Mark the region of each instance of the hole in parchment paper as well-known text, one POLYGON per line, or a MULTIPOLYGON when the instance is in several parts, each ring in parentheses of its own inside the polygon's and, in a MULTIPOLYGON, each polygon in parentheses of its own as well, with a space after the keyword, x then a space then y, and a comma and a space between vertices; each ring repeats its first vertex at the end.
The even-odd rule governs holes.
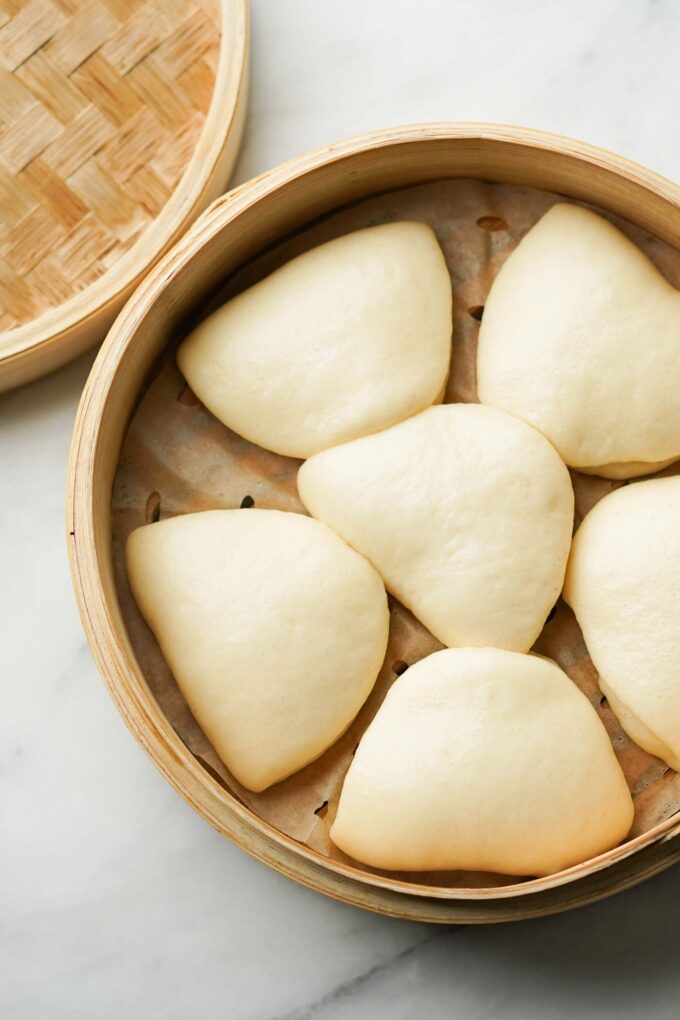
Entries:
POLYGON ((328 810, 328 800, 324 800, 324 802, 312 812, 318 817, 323 819, 326 815, 328 810))
POLYGON ((392 664, 392 669, 394 673, 398 676, 402 675, 408 668, 408 663, 400 659, 396 659, 392 664))
POLYGON ((468 308, 468 314, 474 319, 479 322, 481 322, 483 315, 484 309, 484 305, 478 305, 468 308))
POLYGON ((199 400, 186 382, 182 389, 178 395, 177 400, 180 404, 191 406, 199 404, 199 400))
POLYGON ((476 220, 477 225, 481 228, 490 232, 494 232, 506 230, 508 229, 508 224, 504 219, 494 216, 482 216, 476 220))
POLYGON ((159 493, 155 491, 149 495, 146 505, 145 516, 146 523, 155 523, 159 521, 160 517, 161 497, 159 493))
POLYGON ((606 696, 602 695, 599 703, 601 708, 602 707, 607 707, 608 705, 608 700, 606 696))
POLYGON ((244 509, 245 508, 250 508, 254 506, 255 502, 252 496, 246 494, 243 498, 240 504, 240 508, 244 509))

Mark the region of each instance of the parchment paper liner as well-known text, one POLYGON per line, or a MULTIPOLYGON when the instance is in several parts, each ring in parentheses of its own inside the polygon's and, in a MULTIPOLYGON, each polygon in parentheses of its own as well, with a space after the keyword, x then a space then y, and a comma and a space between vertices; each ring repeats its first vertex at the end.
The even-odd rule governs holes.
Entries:
MULTIPOLYGON (((389 646, 384 664, 371 696, 348 731, 314 763, 264 793, 254 794, 240 786, 223 765, 190 712, 129 591, 122 554, 128 533, 145 521, 203 509, 239 507, 247 495, 260 507, 306 512, 298 499, 295 480, 299 462, 258 448, 227 429, 206 410, 187 387, 176 366, 172 343, 137 408, 125 440, 115 481, 112 505, 114 563, 122 613, 140 666, 159 705, 185 744, 211 775, 262 819, 323 855, 355 864, 331 843, 329 833, 344 775, 362 734, 399 671, 442 645, 392 597, 389 646)), ((197 318, 307 248, 359 227, 402 219, 420 220, 433 226, 446 255, 454 291, 454 336, 452 369, 445 400, 467 402, 476 401, 475 358, 479 320, 490 284, 503 261, 527 231, 561 196, 535 189, 451 179, 380 195, 346 208, 288 239, 237 273, 207 307, 197 310, 197 318)), ((554 659, 591 700, 607 729, 633 795, 636 809, 632 836, 638 836, 680 810, 680 776, 633 744, 622 730, 597 685, 597 675, 572 612, 560 599, 535 645, 535 650, 554 659)), ((680 287, 680 253, 642 230, 597 209, 633 239, 676 287, 680 287)), ((445 887, 499 886, 517 882, 517 878, 473 872, 385 873, 412 882, 445 887)), ((623 484, 572 472, 576 501, 576 525, 601 496, 623 484)), ((659 473, 672 475, 680 470, 677 465, 659 473)))

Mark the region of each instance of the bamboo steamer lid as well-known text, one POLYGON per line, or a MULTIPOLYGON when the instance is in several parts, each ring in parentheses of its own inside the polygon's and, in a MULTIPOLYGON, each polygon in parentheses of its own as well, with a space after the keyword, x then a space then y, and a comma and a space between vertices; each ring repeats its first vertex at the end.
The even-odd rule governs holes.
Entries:
POLYGON ((0 0, 0 392, 49 372, 99 342, 133 288, 210 201, 224 190, 238 151, 246 105, 248 24, 245 0, 0 0))

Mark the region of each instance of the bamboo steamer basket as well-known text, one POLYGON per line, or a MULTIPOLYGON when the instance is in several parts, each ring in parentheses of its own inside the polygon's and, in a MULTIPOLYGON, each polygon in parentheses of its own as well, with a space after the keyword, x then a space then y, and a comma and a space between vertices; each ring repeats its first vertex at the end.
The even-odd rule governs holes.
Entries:
POLYGON ((101 340, 121 306, 148 270, 226 185, 238 151, 246 107, 248 35, 247 0, 17 0, 5 0, 0 6, 0 391, 22 384, 60 366, 101 340))
POLYGON ((672 246, 680 236, 680 190, 665 179, 612 154, 575 141, 525 129, 476 124, 434 124, 387 130, 327 147, 273 170, 218 199, 144 281, 116 321, 99 354, 81 401, 72 444, 68 505, 68 541, 74 585, 84 626, 98 667, 125 722, 159 769, 180 794, 223 835, 279 872, 332 897, 386 915, 431 922, 486 923, 546 915, 591 902, 636 884, 680 859, 680 816, 674 814, 600 857, 546 878, 481 887, 419 883, 407 877, 373 873, 355 862, 332 859, 278 830, 227 788, 213 769, 188 749, 155 699, 136 655, 122 614, 112 555, 112 491, 126 429, 171 336, 190 314, 203 306, 234 271, 293 232, 350 203, 394 189, 449 178, 469 178, 542 189, 592 203, 627 220, 672 246))

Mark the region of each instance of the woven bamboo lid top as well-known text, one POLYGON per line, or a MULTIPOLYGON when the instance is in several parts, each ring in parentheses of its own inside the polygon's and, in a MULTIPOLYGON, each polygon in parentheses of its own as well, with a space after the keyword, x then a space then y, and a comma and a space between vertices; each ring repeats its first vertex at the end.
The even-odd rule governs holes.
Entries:
MULTIPOLYGON (((243 39, 223 41, 224 23, 237 24, 239 0, 0 0, 0 346, 16 348, 15 338, 25 336, 26 325, 82 295, 94 282, 112 278, 113 291, 104 293, 100 304, 117 297, 123 286, 131 285, 187 223, 227 182, 214 171, 218 160, 225 161, 220 145, 235 115, 223 93, 210 116, 207 145, 193 170, 181 181, 200 140, 219 81, 235 93, 233 67, 224 71, 225 47, 234 46, 233 64, 244 64, 243 39), (166 235, 145 237, 157 219, 168 221, 166 235), (169 207, 168 200, 185 188, 179 210, 176 195, 169 207), (135 264, 140 244, 148 246, 135 264)), ((39 344, 65 328, 62 320, 57 327, 48 314, 30 341, 39 344)), ((93 314, 89 304, 81 316, 93 314)))

